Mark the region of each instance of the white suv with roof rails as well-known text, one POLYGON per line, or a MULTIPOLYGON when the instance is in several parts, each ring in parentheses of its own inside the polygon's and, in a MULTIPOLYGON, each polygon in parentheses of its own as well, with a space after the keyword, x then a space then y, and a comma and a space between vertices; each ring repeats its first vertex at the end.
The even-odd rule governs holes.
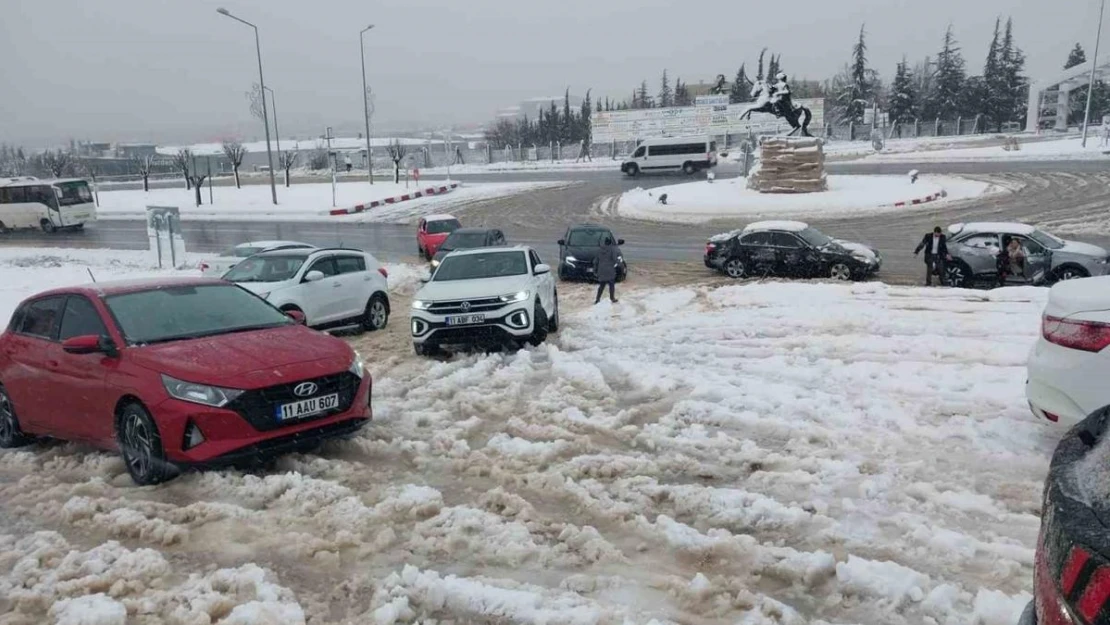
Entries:
POLYGON ((311 327, 324 329, 360 325, 366 330, 379 330, 386 326, 391 311, 387 291, 388 273, 371 254, 355 249, 314 249, 276 250, 260 253, 245 259, 225 274, 223 278, 255 293, 280 310, 287 312, 295 311, 304 315, 306 324, 311 327))
POLYGON ((410 329, 416 354, 433 356, 446 347, 488 347, 519 346, 525 343, 538 345, 559 328, 559 310, 556 283, 550 267, 542 262, 535 250, 527 246, 489 247, 456 251, 447 255, 415 296, 412 304, 410 329))

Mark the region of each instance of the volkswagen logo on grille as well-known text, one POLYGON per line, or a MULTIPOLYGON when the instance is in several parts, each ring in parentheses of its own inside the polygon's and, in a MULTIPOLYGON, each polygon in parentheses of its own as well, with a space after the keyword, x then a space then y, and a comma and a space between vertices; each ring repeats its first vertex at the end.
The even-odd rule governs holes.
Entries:
POLYGON ((461 311, 464 312, 468 312, 471 308, 472 304, 469 302, 462 302, 460 306, 461 311))
POLYGON ((294 394, 299 397, 307 397, 316 394, 318 390, 317 384, 310 382, 304 382, 297 385, 294 389, 294 394))

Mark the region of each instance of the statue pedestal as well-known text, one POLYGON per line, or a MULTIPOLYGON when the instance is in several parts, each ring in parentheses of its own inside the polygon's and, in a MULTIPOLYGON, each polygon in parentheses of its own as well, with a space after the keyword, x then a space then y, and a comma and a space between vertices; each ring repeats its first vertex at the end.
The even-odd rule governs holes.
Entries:
POLYGON ((828 187, 824 161, 823 142, 820 138, 808 137, 766 137, 761 141, 759 162, 747 178, 747 188, 763 193, 809 193, 827 191, 828 187))

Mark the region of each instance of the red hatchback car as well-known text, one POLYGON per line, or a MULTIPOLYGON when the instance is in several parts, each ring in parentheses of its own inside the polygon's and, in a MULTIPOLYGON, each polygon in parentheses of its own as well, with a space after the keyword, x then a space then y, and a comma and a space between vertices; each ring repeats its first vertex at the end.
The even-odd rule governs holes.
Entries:
POLYGON ((161 279, 98 284, 43 292, 21 303, 0 339, 0 448, 26 444, 37 436, 84 442, 106 449, 119 450, 135 483, 154 484, 174 477, 180 467, 226 466, 311 448, 326 439, 353 434, 372 418, 370 403, 372 381, 355 351, 344 341, 309 329, 239 286, 212 279, 161 279))
POLYGON ((440 247, 450 234, 461 227, 459 220, 452 215, 431 215, 420 219, 417 233, 418 253, 426 260, 431 260, 438 251, 440 247))

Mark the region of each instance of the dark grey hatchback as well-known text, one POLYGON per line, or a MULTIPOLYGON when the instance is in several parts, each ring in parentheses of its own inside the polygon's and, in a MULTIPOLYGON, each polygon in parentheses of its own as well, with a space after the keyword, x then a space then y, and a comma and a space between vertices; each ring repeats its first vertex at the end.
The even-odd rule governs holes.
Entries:
MULTIPOLYGON (((578 224, 568 228, 563 238, 558 241, 560 252, 560 260, 558 274, 561 280, 593 280, 595 276, 595 264, 601 244, 608 237, 619 246, 624 244, 624 240, 616 237, 608 227, 594 224, 578 224)), ((623 281, 626 277, 628 269, 622 253, 618 255, 617 282, 623 281)))

